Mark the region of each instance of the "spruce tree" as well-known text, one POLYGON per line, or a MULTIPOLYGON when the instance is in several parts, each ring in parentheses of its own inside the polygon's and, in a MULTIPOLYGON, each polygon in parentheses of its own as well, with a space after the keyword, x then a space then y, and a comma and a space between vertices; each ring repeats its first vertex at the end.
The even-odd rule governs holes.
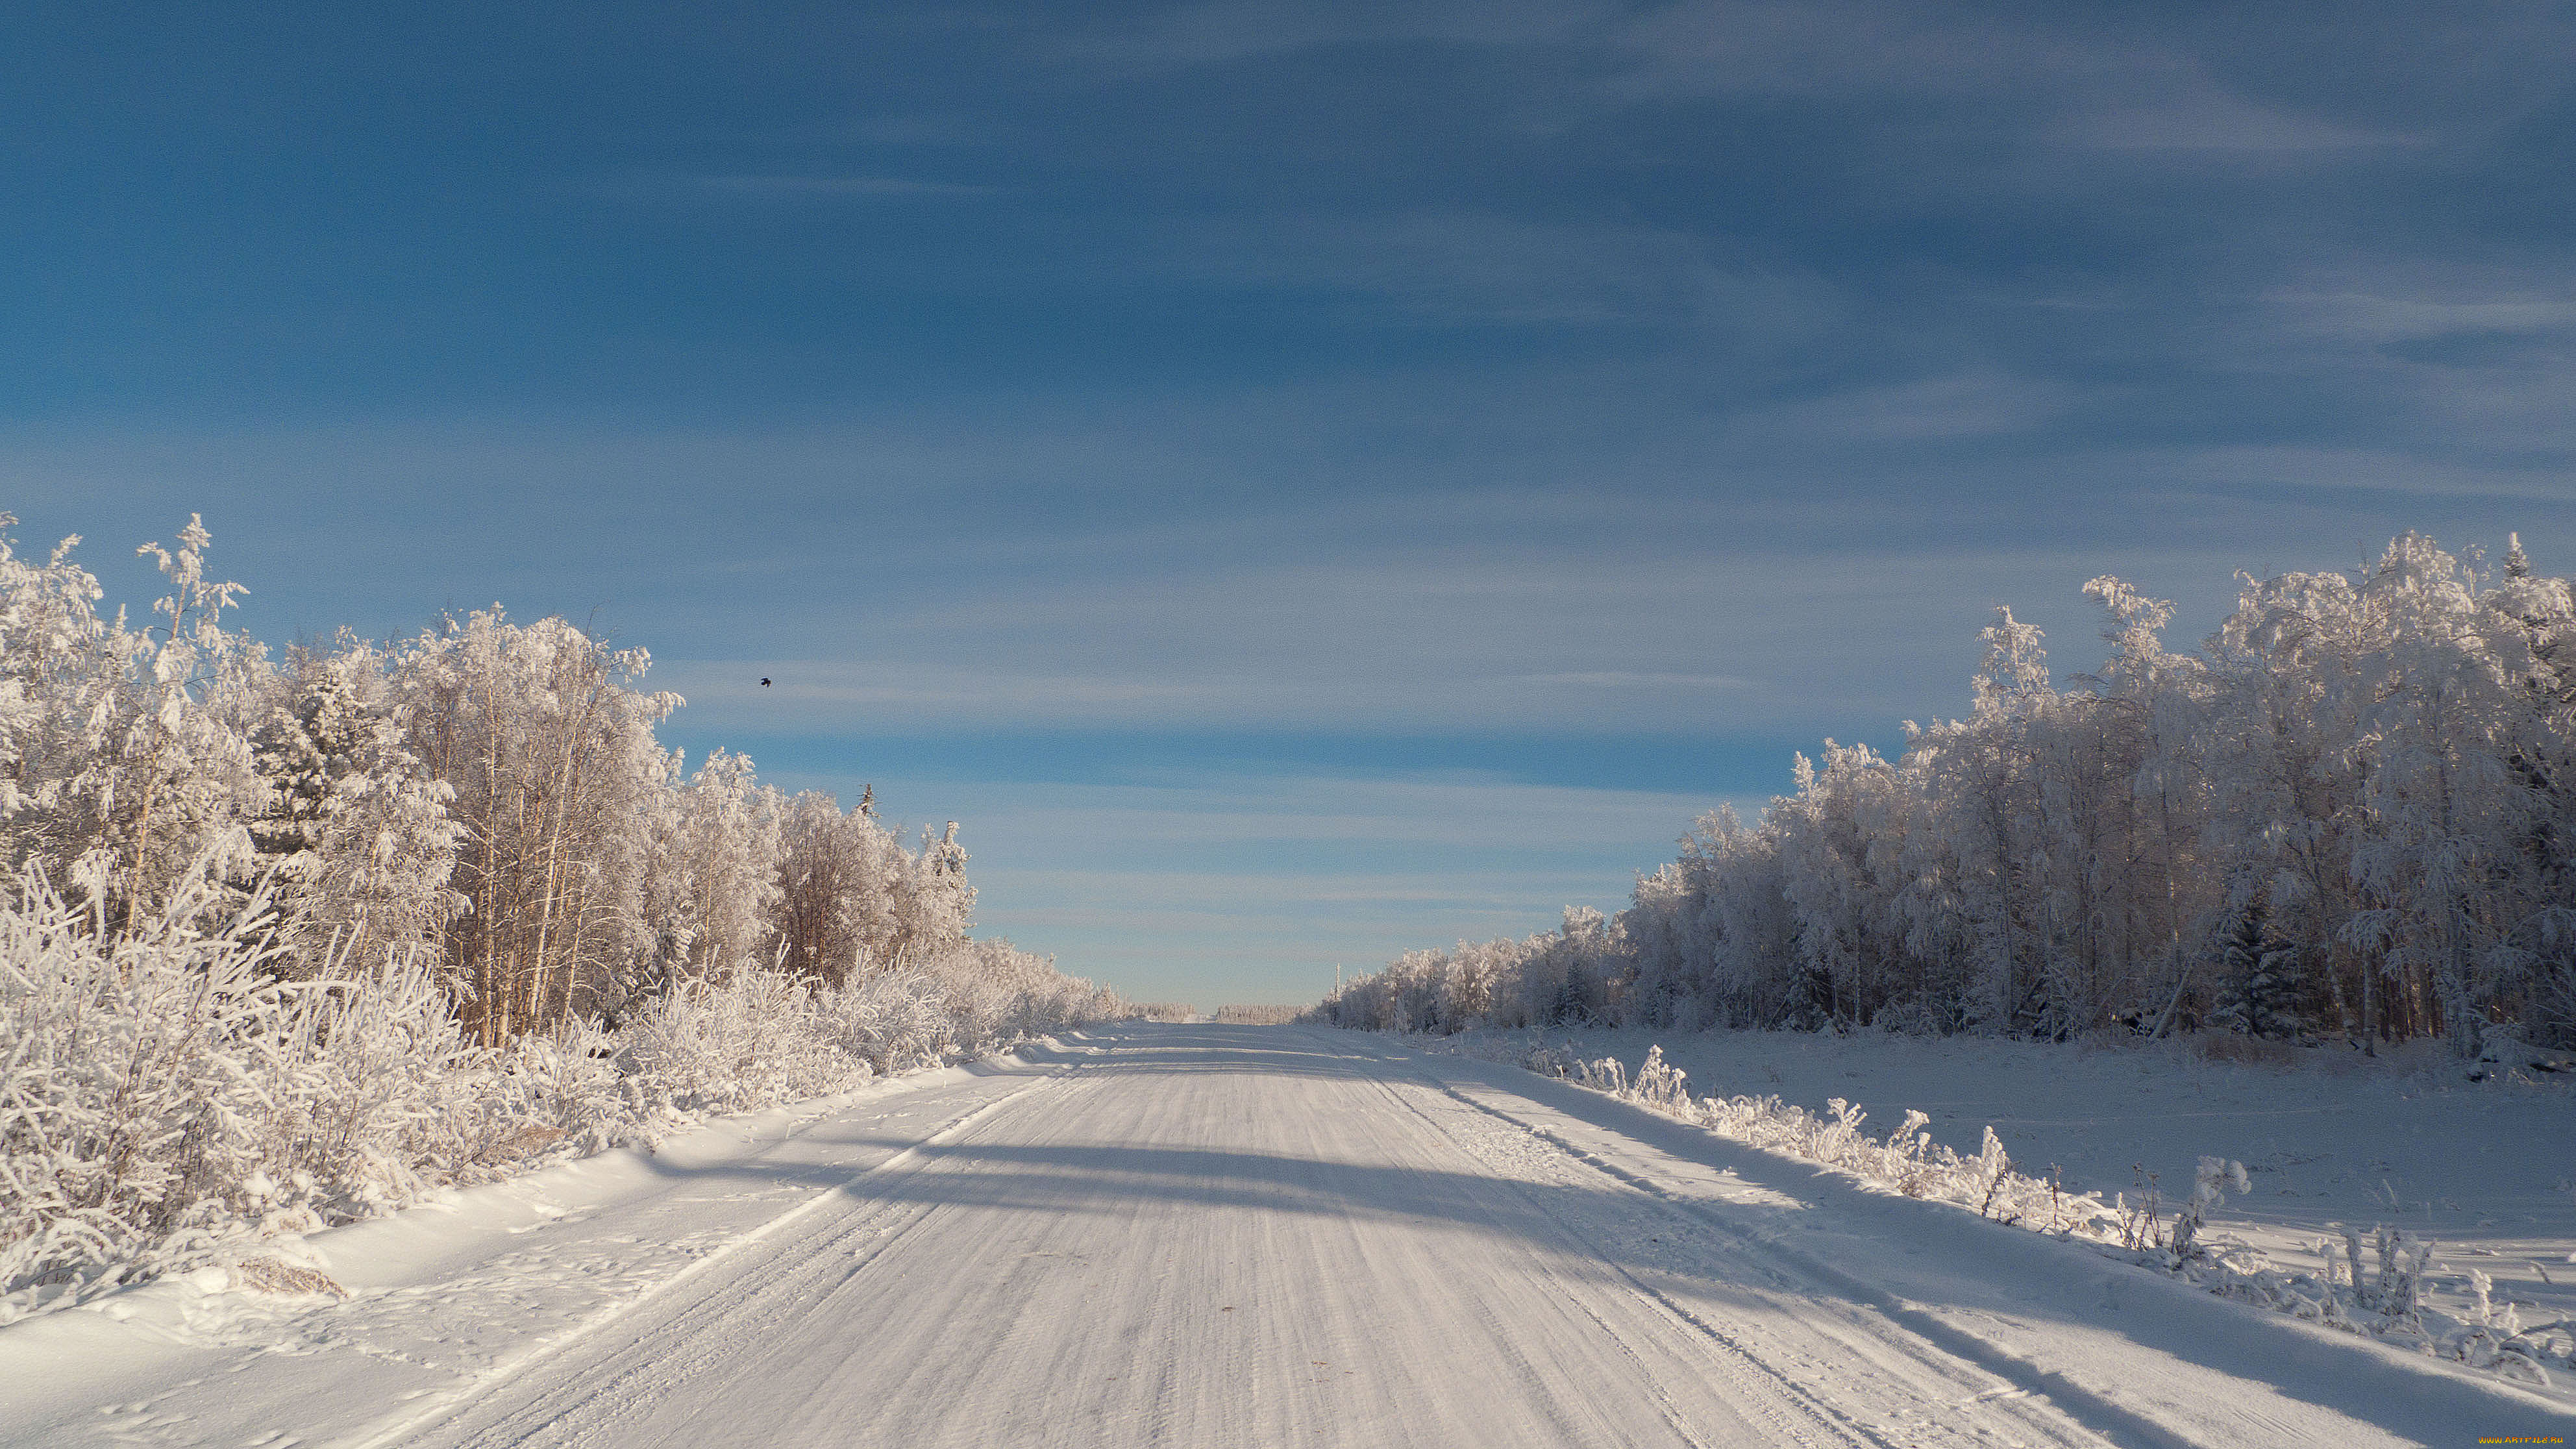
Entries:
POLYGON ((2300 1008, 2299 948, 2272 935, 2263 901, 2258 895, 2239 911, 2219 946, 2219 1001, 2211 1016, 2212 1023, 2255 1037, 2285 1039, 2298 1037, 2308 1027, 2300 1008))

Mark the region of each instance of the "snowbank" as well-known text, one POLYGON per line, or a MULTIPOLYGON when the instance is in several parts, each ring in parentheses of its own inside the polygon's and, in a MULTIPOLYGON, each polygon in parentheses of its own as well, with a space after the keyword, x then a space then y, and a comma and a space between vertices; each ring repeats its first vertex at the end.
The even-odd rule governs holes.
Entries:
POLYGON ((2468 1086, 2429 1052, 2422 1062, 2366 1062, 2348 1053, 2282 1051, 2269 1061, 2212 1060, 2190 1042, 2083 1048, 2004 1042, 1741 1032, 1678 1035, 1597 1030, 1553 1033, 1491 1032, 1416 1044, 1524 1064, 1774 1152, 1827 1164, 1905 1194, 1950 1202, 1993 1219, 2079 1238, 2220 1293, 2541 1384, 2576 1351, 2569 1323, 2576 1258, 2576 1189, 2564 1144, 2576 1140, 2576 1090, 2507 1078, 2468 1086), (1865 1133, 1862 1101, 1908 1106, 1902 1125, 1878 1139, 1865 1133), (1961 1134, 1972 1121, 1983 1129, 1974 1153, 1940 1144, 1926 1128, 1961 1134), (1722 1095, 1693 1096, 1683 1073, 1722 1095))

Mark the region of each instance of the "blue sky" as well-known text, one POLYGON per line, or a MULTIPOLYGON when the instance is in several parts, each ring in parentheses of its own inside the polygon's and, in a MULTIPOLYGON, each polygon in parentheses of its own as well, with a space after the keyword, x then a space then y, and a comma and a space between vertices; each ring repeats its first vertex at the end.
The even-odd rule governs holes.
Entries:
POLYGON ((1790 750, 1825 735, 1893 743, 1900 721, 1959 710, 1985 614, 2000 601, 2047 628, 2062 672, 2098 660, 2081 583, 2113 571, 2180 602, 2186 641, 2218 618, 2236 571, 2349 566, 2405 527, 2496 550, 2517 529, 2542 569, 2576 570, 2575 20, 2563 6, 1394 3, 888 7, 521 4, 502 6, 21 6, 0 62, 0 498, 31 548, 73 531, 117 598, 149 597, 128 550, 202 511, 259 633, 410 632, 453 605, 596 618, 692 700, 671 738, 747 749, 781 783, 878 792, 900 819, 964 819, 986 926, 1143 997, 1294 1000, 1406 946, 1544 927, 1567 901, 1613 906, 1702 808, 1784 789, 1790 750))

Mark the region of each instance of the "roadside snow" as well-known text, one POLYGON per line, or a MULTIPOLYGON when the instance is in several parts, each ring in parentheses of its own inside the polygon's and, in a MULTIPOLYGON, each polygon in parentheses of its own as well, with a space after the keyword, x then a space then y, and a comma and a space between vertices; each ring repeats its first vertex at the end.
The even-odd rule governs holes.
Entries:
POLYGON ((2252 1182, 2211 1217, 2213 1231, 2296 1273, 2322 1270, 2319 1243, 2384 1224, 2437 1243, 2427 1300, 2457 1318, 2472 1313, 2472 1269, 2490 1277, 2495 1305, 2516 1304, 2527 1327, 2576 1318, 2576 1085, 2551 1079, 2469 1082, 2435 1043, 2374 1060, 2345 1051, 2277 1048, 2258 1061, 2212 1059, 2204 1042, 2043 1044, 1982 1039, 1792 1033, 1561 1029, 1465 1033, 1433 1042, 1435 1049, 1517 1057, 1542 1040, 1585 1058, 1614 1056, 1632 1071, 1656 1045, 1697 1096, 1772 1095, 1822 1115, 1835 1097, 1867 1110, 1874 1135, 1893 1130, 1906 1110, 1926 1112, 1935 1141, 1972 1155, 1990 1124, 2020 1171, 2044 1178, 2055 1168, 2068 1191, 2137 1200, 2151 1173, 2169 1209, 2190 1195, 2195 1163, 2205 1154, 2243 1162, 2252 1182))
POLYGON ((0 1447, 101 1445, 750 1449, 818 1442, 903 1446, 1214 1444, 1568 1446, 1791 1444, 1823 1449, 2441 1444, 2492 1434, 2576 1434, 2576 1402, 2220 1298, 2037 1233, 2010 1231, 1552 1079, 1379 1036, 1321 1029, 1136 1023, 989 1063, 718 1123, 642 1154, 610 1153, 306 1240, 303 1262, 347 1287, 347 1297, 246 1292, 221 1278, 161 1283, 0 1330, 0 1447))
POLYGON ((78 1429, 114 1442, 255 1443, 261 1434, 357 1442, 486 1384, 765 1231, 792 1213, 1047 1077, 1032 1059, 1058 1056, 1056 1043, 1042 1042, 974 1064, 915 1072, 841 1094, 726 1118, 672 1136, 652 1152, 621 1148, 475 1188, 445 1190, 390 1216, 263 1245, 277 1261, 322 1273, 341 1293, 265 1292, 239 1268, 207 1267, 0 1328, 0 1446, 56 1446, 78 1429), (209 1384, 239 1385, 243 1392, 207 1393, 209 1384), (275 1358, 302 1360, 280 1373, 275 1358), (268 1373, 241 1373, 266 1359, 268 1373))

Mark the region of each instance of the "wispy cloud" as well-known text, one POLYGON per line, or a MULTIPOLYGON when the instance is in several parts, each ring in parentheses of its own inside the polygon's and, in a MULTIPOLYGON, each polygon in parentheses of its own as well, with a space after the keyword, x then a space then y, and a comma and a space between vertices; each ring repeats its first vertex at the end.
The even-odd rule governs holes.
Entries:
POLYGON ((1976 368, 1895 384, 1857 388, 1747 412, 1734 423, 1735 432, 1779 437, 1910 442, 1976 438, 2027 432, 2040 427, 2065 410, 2075 398, 2074 388, 2053 380, 2016 376, 1993 368, 1976 368))
POLYGON ((1976 112, 1952 117, 1950 124, 2107 151, 2291 156, 2424 144, 2420 135, 2313 114, 2288 101, 2253 95, 2220 82, 2186 42, 2118 36, 2074 10, 2020 17, 1896 0, 1722 0, 1657 6, 1610 32, 1610 45, 1626 59, 1615 85, 1629 97, 1768 94, 1865 104, 1903 101, 1974 104, 1976 112))
POLYGON ((1066 64, 1119 77, 1356 46, 1429 41, 1466 45, 1521 45, 1557 42, 1616 16, 1622 7, 1607 0, 1384 0, 1363 4, 1304 3, 1300 0, 1209 0, 1163 8, 1141 17, 1099 20, 1048 37, 1046 48, 1066 64))
POLYGON ((979 196, 991 194, 995 189, 986 185, 888 175, 812 174, 726 174, 676 177, 679 185, 702 192, 772 199, 932 196, 979 196))
MULTIPOLYGON (((837 659, 664 660, 656 681, 691 698, 689 729, 812 736, 848 730, 997 727, 1262 728, 1398 731, 1753 731, 1838 719, 1878 728, 1962 705, 1976 632, 1997 600, 2094 627, 2078 591, 2083 580, 2112 567, 2223 596, 2235 558, 2100 550, 1865 550, 1753 552, 1629 534, 1597 546, 1512 559, 1401 549, 1364 561, 1151 569, 1139 576, 1065 578, 854 618, 868 654, 837 659)), ((2069 668, 2095 663, 2079 642, 2069 668)))
POLYGON ((2083 105, 2064 118, 2053 134, 2067 144, 2115 151, 2293 155, 2424 146, 2425 138, 2411 134, 2343 124, 2231 94, 2203 82, 2167 87, 2162 94, 2083 105))
POLYGON ((1782 267, 1761 268, 1724 256, 1722 243, 1681 231, 1644 226, 1541 222, 1494 213, 1418 212, 1409 214, 1260 216, 1182 228, 1162 243, 1171 265, 1198 278, 1225 284, 1304 288, 1365 298, 1393 309, 1386 320, 1551 326, 1652 325, 1657 327, 1731 325, 1780 341, 1809 335, 1842 305, 1820 280, 1782 267))
MULTIPOLYGON (((2430 521, 2421 515, 2435 511, 2453 517, 2460 502, 2478 500, 2521 506, 2514 512, 2497 512, 2492 525, 2499 533, 2529 515, 2529 505, 2542 505, 2541 518, 2564 517, 2573 494, 2567 469, 2556 465, 2464 460, 2424 451, 2387 448, 2251 445, 2162 452, 2140 457, 2149 470, 2199 486, 2255 493, 2297 490, 2323 495, 2378 493, 2401 509, 2411 501, 2420 506, 2416 524, 2430 521)), ((2497 537, 2457 539, 2461 543, 2495 543, 2497 537)))
POLYGON ((2436 291, 2317 290, 2296 286, 2273 292, 2266 300, 2288 327, 2305 335, 2373 346, 2450 337, 2517 336, 2576 332, 2576 294, 2532 294, 2527 278, 2495 279, 2485 288, 2455 286, 2436 291))
POLYGON ((1625 691, 1635 690, 1700 692, 1741 690, 1760 687, 1753 681, 1733 676, 1651 671, 1578 671, 1520 676, 1520 680, 1534 685, 1625 691))

